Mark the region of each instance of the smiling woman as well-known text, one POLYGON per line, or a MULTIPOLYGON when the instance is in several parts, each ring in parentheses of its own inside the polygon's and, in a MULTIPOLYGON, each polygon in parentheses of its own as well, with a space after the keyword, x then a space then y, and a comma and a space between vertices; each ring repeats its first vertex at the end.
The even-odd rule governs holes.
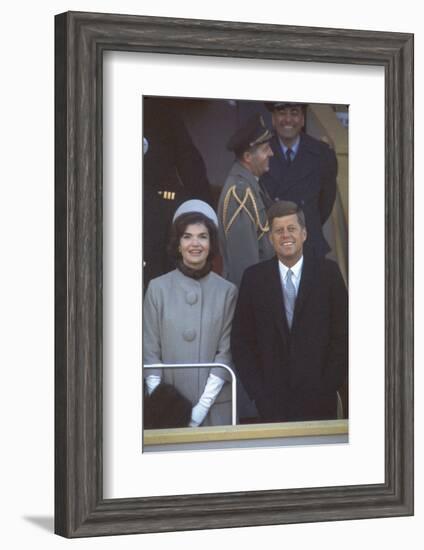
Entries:
POLYGON ((200 269, 205 266, 208 256, 209 256, 210 246, 209 232, 205 224, 201 223, 197 223, 188 225, 180 240, 180 245, 179 250, 181 254, 183 263, 188 267, 195 269, 200 269))
MULTIPOLYGON (((211 271, 213 258, 217 252, 217 220, 213 208, 200 200, 190 200, 180 206, 174 216, 169 252, 176 257, 177 269, 150 281, 144 301, 144 332, 143 361, 145 365, 167 364, 230 363, 229 338, 236 297, 236 287, 211 271)), ((168 401, 157 404, 155 397, 159 392, 163 393, 163 383, 173 386, 173 403, 176 389, 183 401, 188 402, 192 412, 187 423, 183 418, 179 427, 190 427, 232 424, 230 374, 224 367, 212 366, 208 368, 158 368, 146 370, 145 381, 147 398, 145 407, 155 401, 157 407, 169 407, 167 414, 160 413, 161 423, 150 428, 176 427, 174 411, 168 401)), ((148 411, 149 418, 158 416, 148 411)))

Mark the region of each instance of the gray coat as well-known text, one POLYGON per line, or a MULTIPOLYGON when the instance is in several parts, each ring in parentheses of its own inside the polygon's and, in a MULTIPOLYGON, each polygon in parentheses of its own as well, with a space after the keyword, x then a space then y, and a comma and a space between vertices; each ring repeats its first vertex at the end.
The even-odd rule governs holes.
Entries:
MULTIPOLYGON (((198 281, 184 275, 178 269, 150 281, 144 300, 143 337, 143 364, 168 363, 223 363, 232 367, 230 351, 230 331, 237 295, 236 287, 213 272, 198 281)), ((227 370, 219 367, 192 369, 145 369, 144 375, 153 374, 161 375, 163 381, 173 385, 195 405, 203 392, 210 372, 230 383, 231 378, 227 370)), ((226 382, 202 425, 219 425, 231 423, 231 384, 226 382)))
POLYGON ((246 268, 261 261, 269 259, 275 255, 268 237, 269 228, 266 215, 267 203, 267 197, 260 187, 257 178, 239 162, 235 161, 231 169, 221 192, 218 207, 219 229, 219 236, 221 252, 223 259, 223 277, 234 283, 239 287, 242 276, 246 268))

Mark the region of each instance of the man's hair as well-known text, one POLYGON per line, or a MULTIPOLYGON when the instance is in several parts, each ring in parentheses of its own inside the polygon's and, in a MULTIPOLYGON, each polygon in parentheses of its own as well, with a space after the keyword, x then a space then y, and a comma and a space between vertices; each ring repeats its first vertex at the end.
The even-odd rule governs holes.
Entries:
POLYGON ((171 229, 171 235, 168 250, 169 255, 173 259, 178 259, 181 255, 178 250, 179 248, 180 240, 188 225, 200 223, 204 224, 208 230, 210 242, 210 251, 208 256, 208 260, 212 260, 218 253, 218 237, 217 228, 210 218, 199 212, 190 212, 179 215, 174 222, 171 229))
POLYGON ((306 228, 305 216, 303 211, 295 202, 287 201, 280 201, 273 203, 271 207, 267 210, 267 216, 270 228, 272 227, 273 218, 277 218, 295 214, 297 215, 298 222, 301 227, 306 228))
POLYGON ((244 159, 244 154, 247 153, 254 154, 262 143, 258 144, 257 144, 250 147, 237 150, 234 151, 235 156, 238 161, 243 161, 244 159))

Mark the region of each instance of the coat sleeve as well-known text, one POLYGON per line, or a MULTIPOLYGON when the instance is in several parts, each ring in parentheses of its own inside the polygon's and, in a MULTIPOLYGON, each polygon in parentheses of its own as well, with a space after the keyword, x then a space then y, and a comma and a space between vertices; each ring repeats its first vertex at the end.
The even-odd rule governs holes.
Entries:
POLYGON ((321 180, 321 185, 319 201, 320 217, 322 226, 326 222, 330 215, 333 208, 336 196, 337 186, 337 171, 338 169, 336 156, 333 150, 330 147, 326 146, 323 150, 323 156, 321 180))
MULTIPOLYGON (((253 197, 249 186, 243 182, 240 182, 229 189, 225 198, 224 203, 228 206, 224 211, 222 223, 224 228, 226 253, 228 260, 228 279, 239 287, 242 276, 246 268, 259 262, 259 250, 256 220, 257 216, 253 197)), ((265 234, 262 238, 266 238, 265 234)))
POLYGON ((348 296, 345 284, 337 264, 332 262, 333 269, 331 295, 330 322, 330 336, 328 357, 324 373, 324 382, 326 387, 332 391, 335 391, 340 388, 346 379, 348 367, 348 296))
MULTIPOLYGON (((162 363, 161 337, 160 320, 160 312, 158 294, 154 286, 154 282, 150 281, 144 300, 143 325, 143 364, 155 364, 162 363)), ((144 375, 145 377, 151 374, 162 376, 162 369, 144 369, 144 375)))
POLYGON ((249 272, 243 276, 240 288, 234 316, 231 334, 231 349, 237 375, 238 375, 250 398, 254 401, 264 395, 262 375, 257 365, 257 349, 258 345, 254 311, 252 300, 253 287, 249 281, 249 272))
MULTIPOLYGON (((220 336, 217 348, 217 352, 215 358, 215 363, 223 363, 233 369, 230 347, 230 341, 231 329, 237 297, 237 288, 233 284, 226 296, 226 299, 224 305, 222 330, 220 336)), ((227 381, 231 381, 231 376, 226 369, 216 367, 211 369, 211 373, 227 381)))

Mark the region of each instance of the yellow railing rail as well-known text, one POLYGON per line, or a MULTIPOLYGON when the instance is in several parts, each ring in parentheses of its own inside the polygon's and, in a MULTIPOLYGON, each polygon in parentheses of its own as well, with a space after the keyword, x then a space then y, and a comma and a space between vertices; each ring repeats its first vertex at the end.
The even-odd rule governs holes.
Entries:
POLYGON ((235 426, 221 426, 190 428, 183 428, 152 430, 144 430, 144 446, 175 444, 203 443, 212 442, 251 440, 281 438, 346 435, 348 434, 348 419, 338 420, 297 422, 239 425, 235 426))

